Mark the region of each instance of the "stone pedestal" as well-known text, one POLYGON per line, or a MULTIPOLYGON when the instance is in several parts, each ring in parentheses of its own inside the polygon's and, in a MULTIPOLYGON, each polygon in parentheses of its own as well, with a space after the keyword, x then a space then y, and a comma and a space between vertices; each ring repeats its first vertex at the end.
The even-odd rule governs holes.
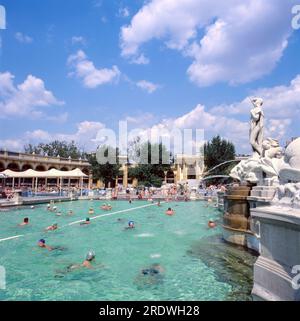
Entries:
POLYGON ((275 195, 277 188, 278 187, 272 186, 256 186, 252 188, 251 194, 248 198, 249 206, 250 204, 250 209, 262 206, 269 206, 275 195))
POLYGON ((300 259, 300 210, 285 207, 266 206, 268 207, 259 207, 251 210, 251 216, 255 224, 258 228, 258 237, 260 237, 260 255, 254 266, 254 280, 253 295, 263 299, 273 301, 278 300, 282 301, 293 300, 300 301, 300 291, 295 286, 299 287, 300 259), (293 289, 293 279, 295 284, 293 289))
POLYGON ((238 245, 244 246, 253 250, 258 251, 258 247, 257 240, 254 234, 251 230, 250 205, 249 207, 248 198, 251 191, 251 186, 243 185, 239 185, 241 186, 233 187, 228 190, 224 197, 224 209, 225 213, 223 219, 223 237, 225 241, 238 245))

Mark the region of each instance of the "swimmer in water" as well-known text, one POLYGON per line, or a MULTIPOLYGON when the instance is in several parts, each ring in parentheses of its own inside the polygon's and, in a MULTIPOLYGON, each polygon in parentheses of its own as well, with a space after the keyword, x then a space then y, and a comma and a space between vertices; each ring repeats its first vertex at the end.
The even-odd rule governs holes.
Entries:
POLYGON ((25 217, 27 218, 24 218, 23 222, 18 225, 19 226, 24 226, 29 225, 29 218, 25 217))
POLYGON ((161 206, 161 202, 159 201, 158 200, 157 206, 160 207, 161 206))
POLYGON ((53 231, 58 229, 58 224, 56 223, 46 228, 45 231, 53 231))
POLYGON ((168 214, 170 216, 175 214, 173 213, 175 213, 173 209, 169 208, 168 209, 166 212, 167 216, 168 214))
POLYGON ((46 250, 52 251, 53 249, 53 248, 47 245, 46 246, 46 241, 44 239, 40 239, 38 242, 38 246, 41 248, 48 249, 46 250))
POLYGON ((60 212, 59 210, 56 214, 56 216, 62 216, 61 210, 60 212))
POLYGON ((141 270, 137 278, 136 279, 137 284, 141 287, 157 285, 163 282, 164 274, 164 270, 160 264, 153 264, 149 267, 145 268, 141 270))
POLYGON ((86 257, 86 258, 82 264, 83 267, 91 269, 89 268, 92 268, 92 264, 91 263, 95 258, 95 253, 93 251, 89 251, 86 257))
POLYGON ((88 225, 92 222, 90 222, 90 218, 87 217, 85 221, 80 223, 80 225, 88 225))
POLYGON ((149 275, 151 276, 160 274, 164 272, 164 270, 160 265, 156 263, 157 264, 152 264, 149 268, 143 269, 142 268, 141 274, 144 275, 149 275))
POLYGON ((112 206, 110 204, 106 204, 106 203, 102 205, 101 208, 103 210, 104 210, 108 211, 112 209, 112 206))
POLYGON ((78 269, 82 267, 90 269, 93 268, 92 263, 93 262, 95 258, 95 254, 94 251, 89 251, 87 254, 85 259, 82 264, 77 264, 69 266, 67 269, 68 272, 73 270, 78 269))
POLYGON ((135 224, 134 221, 129 221, 128 223, 128 227, 125 228, 125 230, 134 229, 135 228, 135 224))
POLYGON ((70 216, 74 215, 73 210, 69 210, 68 215, 70 216))
POLYGON ((129 203, 130 204, 132 204, 132 200, 130 198, 129 203))
POLYGON ((35 207, 36 206, 31 206, 31 209, 34 209, 35 207))
POLYGON ((93 215, 94 213, 94 209, 92 208, 90 208, 88 213, 89 215, 93 215))
POLYGON ((216 226, 216 222, 215 224, 214 220, 210 219, 208 223, 208 227, 211 228, 215 228, 216 226))

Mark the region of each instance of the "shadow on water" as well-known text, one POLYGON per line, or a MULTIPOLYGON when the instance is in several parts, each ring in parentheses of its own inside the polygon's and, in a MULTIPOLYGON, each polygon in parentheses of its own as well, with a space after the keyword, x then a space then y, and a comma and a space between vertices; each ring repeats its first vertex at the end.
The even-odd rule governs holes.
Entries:
POLYGON ((251 292, 253 285, 253 266, 257 258, 257 254, 242 247, 232 245, 224 241, 221 235, 216 235, 216 236, 205 238, 193 243, 187 254, 199 259, 210 269, 214 271, 218 280, 230 284, 233 290, 227 296, 226 300, 233 301, 248 301, 252 300, 251 292))

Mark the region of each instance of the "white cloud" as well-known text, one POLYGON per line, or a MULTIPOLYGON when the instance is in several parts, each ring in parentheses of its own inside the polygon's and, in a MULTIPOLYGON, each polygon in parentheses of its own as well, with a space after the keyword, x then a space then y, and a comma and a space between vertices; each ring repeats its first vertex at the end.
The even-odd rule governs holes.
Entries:
POLYGON ((0 140, 0 148, 5 148, 9 150, 14 150, 19 151, 23 150, 24 145, 29 144, 27 143, 37 144, 42 142, 46 143, 50 142, 54 140, 65 141, 72 142, 70 141, 75 141, 78 146, 86 151, 94 151, 97 147, 97 142, 95 142, 95 139, 99 130, 105 128, 105 125, 99 122, 83 121, 77 125, 76 132, 71 134, 59 133, 51 133, 47 131, 40 129, 25 132, 22 138, 16 139, 8 139, 0 140))
POLYGON ((6 117, 10 116, 19 117, 38 117, 45 116, 41 108, 57 105, 60 106, 64 104, 64 102, 58 100, 51 91, 48 91, 45 87, 44 81, 29 74, 24 82, 16 86, 14 84, 14 76, 8 72, 0 73, 0 117, 6 117))
POLYGON ((144 65, 149 64, 150 60, 146 57, 145 58, 144 54, 142 54, 136 57, 133 57, 130 61, 130 63, 140 65, 144 65))
MULTIPOLYGON (((182 129, 203 129, 205 132, 205 138, 207 139, 214 135, 219 134, 223 137, 234 142, 238 152, 243 152, 250 153, 249 134, 250 110, 253 107, 248 97, 240 101, 230 104, 219 105, 209 109, 201 104, 197 105, 194 109, 182 116, 175 118, 164 119, 150 128, 159 134, 167 130, 170 132, 175 128, 182 129)), ((265 100, 263 107, 265 115, 265 137, 271 137, 280 141, 283 147, 290 137, 299 136, 298 125, 300 121, 300 75, 297 75, 288 85, 257 89, 251 95, 261 97, 265 100)), ((143 129, 139 134, 147 139, 147 132, 143 129)))
POLYGON ((76 44, 85 46, 86 44, 86 39, 84 37, 80 36, 73 36, 71 40, 72 44, 72 45, 76 45, 76 44))
POLYGON ((31 37, 20 32, 17 32, 15 35, 16 40, 21 43, 25 44, 29 44, 33 42, 33 38, 31 38, 31 37))
MULTIPOLYGON (((284 85, 267 88, 262 88, 255 90, 250 94, 255 97, 259 97, 263 98, 264 102, 263 108, 268 119, 277 118, 281 119, 290 118, 300 118, 300 75, 297 75, 288 85, 284 85)), ((247 98, 239 102, 233 103, 229 105, 222 105, 214 107, 211 112, 225 115, 247 115, 251 106, 249 98, 247 98)))
POLYGON ((150 94, 154 93, 160 86, 151 82, 145 80, 141 80, 136 83, 136 86, 140 88, 150 94))
POLYGON ((97 69, 92 61, 88 60, 86 54, 80 49, 76 54, 72 55, 68 58, 68 64, 72 71, 69 75, 78 78, 82 81, 84 86, 92 89, 105 84, 118 82, 121 73, 117 66, 114 66, 110 69, 105 68, 103 69, 97 69))
POLYGON ((141 112, 136 115, 132 116, 127 116, 125 119, 129 125, 132 125, 144 128, 145 127, 149 127, 150 123, 153 123, 156 117, 151 113, 147 112, 141 112))
POLYGON ((271 72, 279 61, 288 43, 288 39, 292 32, 290 10, 294 0, 274 0, 270 1, 260 0, 229 0, 225 1, 213 0, 152 0, 144 5, 132 19, 130 24, 121 28, 121 48, 123 56, 131 59, 139 57, 142 45, 154 39, 162 40, 168 48, 179 50, 185 56, 190 57, 193 61, 187 72, 190 80, 200 86, 212 85, 218 82, 227 82, 231 84, 244 83, 257 79, 271 72))

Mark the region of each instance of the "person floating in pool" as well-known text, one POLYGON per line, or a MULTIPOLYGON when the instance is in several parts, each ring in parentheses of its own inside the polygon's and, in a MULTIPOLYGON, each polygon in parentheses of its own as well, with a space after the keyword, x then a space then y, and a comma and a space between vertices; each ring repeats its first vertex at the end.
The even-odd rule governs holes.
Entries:
POLYGON ((73 216, 74 215, 73 210, 69 210, 68 214, 69 216, 73 216))
POLYGON ((157 204, 158 207, 162 206, 161 205, 160 199, 157 204))
POLYGON ((163 267, 159 264, 156 263, 146 268, 144 268, 140 271, 139 275, 136 280, 139 286, 150 286, 157 285, 163 282, 164 275, 164 271, 163 267))
POLYGON ((129 200, 129 204, 132 204, 132 200, 130 198, 129 200))
POLYGON ((149 268, 143 269, 141 270, 141 274, 144 275, 156 275, 160 274, 164 272, 164 270, 161 266, 160 264, 154 263, 156 264, 152 264, 149 268))
POLYGON ((56 223, 46 228, 45 231, 53 231, 58 229, 58 224, 56 223))
POLYGON ((217 226, 216 222, 212 219, 210 219, 208 223, 208 227, 211 228, 215 228, 217 226))
POLYGON ((135 224, 134 221, 130 221, 129 220, 128 225, 125 229, 126 230, 134 229, 135 228, 135 224))
POLYGON ((87 225, 91 224, 90 219, 88 216, 85 221, 80 223, 80 225, 87 225))
POLYGON ((60 212, 59 210, 56 214, 56 216, 62 216, 61 210, 60 212))
POLYGON ((110 204, 106 204, 106 203, 102 205, 101 208, 102 210, 109 211, 113 208, 112 207, 110 204))
POLYGON ((89 251, 87 254, 85 259, 82 264, 78 264, 70 265, 67 269, 68 272, 70 272, 70 271, 84 267, 85 268, 92 269, 93 267, 92 263, 94 260, 96 256, 94 251, 89 251))
POLYGON ((168 208, 167 212, 166 210, 166 215, 167 215, 171 216, 175 214, 175 212, 172 208, 168 208))
POLYGON ((92 208, 90 208, 88 214, 90 215, 94 215, 94 209, 92 208))
POLYGON ((40 239, 38 242, 38 247, 49 250, 50 251, 64 251, 67 249, 64 247, 58 246, 54 246, 56 247, 46 245, 46 243, 45 239, 40 239))
POLYGON ((23 222, 18 225, 19 226, 25 226, 29 225, 29 218, 27 217, 25 218, 24 218, 23 222))
POLYGON ((46 246, 46 241, 44 239, 40 239, 38 242, 38 246, 41 248, 48 249, 46 250, 52 251, 54 248, 47 245, 46 246))

